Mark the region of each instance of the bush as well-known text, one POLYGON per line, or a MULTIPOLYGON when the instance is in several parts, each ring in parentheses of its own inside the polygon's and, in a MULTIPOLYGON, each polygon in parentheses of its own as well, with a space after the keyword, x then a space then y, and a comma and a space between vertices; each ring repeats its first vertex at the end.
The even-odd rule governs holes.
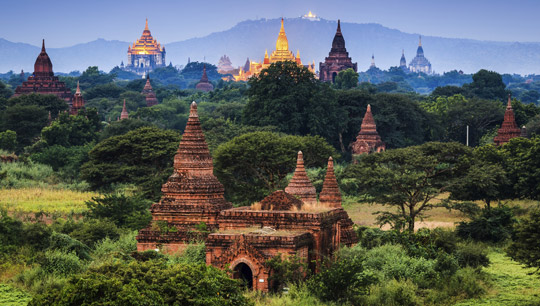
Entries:
POLYGON ((100 241, 95 245, 94 250, 92 254, 96 259, 101 259, 114 256, 115 255, 119 255, 122 257, 130 256, 129 255, 137 250, 137 242, 135 238, 137 234, 137 231, 132 231, 126 234, 122 234, 116 241, 108 237, 100 241))
POLYGON ((44 272, 50 274, 55 274, 64 276, 68 276, 83 271, 84 265, 77 255, 73 252, 74 253, 65 253, 61 251, 57 250, 48 250, 39 261, 44 272))
POLYGON ((201 264, 206 263, 206 248, 204 242, 200 242, 196 243, 192 243, 188 244, 184 251, 177 256, 169 256, 168 263, 171 264, 181 263, 186 264, 201 264))
POLYGON ((24 223, 24 233, 23 237, 25 244, 30 246, 37 250, 42 250, 46 249, 49 245, 49 239, 53 231, 44 223, 40 222, 34 223, 24 223))
POLYGON ((405 306, 412 306, 420 304, 420 299, 416 295, 418 289, 416 285, 409 280, 400 281, 394 279, 372 287, 371 286, 369 296, 366 300, 366 305, 405 306))
POLYGON ((301 261, 300 257, 294 256, 290 256, 286 258, 279 254, 266 261, 266 265, 272 271, 269 278, 269 282, 272 287, 270 289, 276 292, 281 291, 285 285, 292 284, 297 285, 305 279, 307 268, 307 264, 301 261))
POLYGON ((521 220, 516 227, 516 229, 512 244, 509 247, 507 251, 508 255, 513 259, 524 264, 529 267, 537 268, 537 272, 539 272, 540 266, 540 246, 538 242, 540 241, 540 208, 538 207, 531 211, 529 216, 521 220))
POLYGON ((0 253, 7 253, 14 250, 18 246, 20 246, 23 242, 23 223, 20 221, 8 216, 7 211, 3 209, 0 209, 0 253))
POLYGON ((484 246, 477 243, 469 242, 465 243, 459 244, 455 255, 461 267, 467 267, 476 268, 481 266, 485 267, 489 266, 490 262, 488 256, 488 252, 485 246, 484 246))
POLYGON ((477 297, 485 293, 486 289, 483 280, 481 276, 475 269, 471 268, 464 268, 457 271, 452 277, 449 281, 446 290, 449 296, 468 298, 472 298, 477 297))
POLYGON ((88 246, 93 247, 98 242, 106 238, 117 239, 119 236, 119 231, 117 227, 114 223, 106 221, 100 220, 90 220, 88 221, 79 222, 74 230, 70 234, 70 236, 82 242, 88 246))
POLYGON ((128 197, 122 194, 118 195, 112 194, 99 198, 95 197, 90 201, 85 202, 88 208, 87 217, 99 219, 106 219, 112 221, 119 227, 125 227, 137 230, 142 228, 149 224, 152 217, 149 210, 151 202, 139 197, 128 197))
POLYGON ((78 240, 73 238, 68 235, 62 233, 52 232, 54 233, 50 236, 49 249, 54 250, 58 250, 67 253, 73 252, 81 259, 87 260, 91 258, 89 254, 90 249, 84 244, 78 240))
POLYGON ((498 242, 509 238, 513 229, 513 225, 515 221, 512 209, 507 206, 502 206, 495 208, 485 208, 479 215, 472 218, 470 222, 460 222, 457 228, 458 235, 463 238, 471 238, 478 241, 498 242))

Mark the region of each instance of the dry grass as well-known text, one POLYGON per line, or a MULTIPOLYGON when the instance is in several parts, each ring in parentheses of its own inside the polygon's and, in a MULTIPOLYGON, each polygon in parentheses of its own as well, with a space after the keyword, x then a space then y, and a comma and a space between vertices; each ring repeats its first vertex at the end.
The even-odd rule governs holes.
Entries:
POLYGON ((27 213, 37 213, 37 212, 66 214, 73 213, 78 214, 84 212, 86 209, 85 201, 91 200, 91 198, 100 195, 94 192, 83 192, 68 190, 64 190, 41 188, 22 188, 20 189, 0 189, 0 207, 6 207, 8 211, 26 214, 27 213))
MULTIPOLYGON (((312 212, 317 213, 327 211, 331 209, 331 208, 326 207, 322 206, 318 203, 303 203, 303 204, 300 210, 294 206, 288 211, 299 212, 312 212)), ((260 202, 254 202, 250 207, 251 210, 262 210, 262 206, 260 202)))

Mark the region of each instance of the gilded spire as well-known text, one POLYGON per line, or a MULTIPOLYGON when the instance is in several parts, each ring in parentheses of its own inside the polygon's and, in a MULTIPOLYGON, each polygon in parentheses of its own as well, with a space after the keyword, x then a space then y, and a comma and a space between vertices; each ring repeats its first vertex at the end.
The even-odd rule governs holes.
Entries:
POLYGON ((285 189, 285 192, 296 196, 300 198, 303 202, 308 203, 316 203, 316 192, 315 188, 312 183, 309 179, 305 170, 304 166, 303 153, 299 150, 297 158, 297 164, 296 169, 292 178, 288 185, 285 189))
POLYGON ((284 20, 282 17, 281 22, 281 27, 276 44, 276 50, 279 51, 288 51, 288 42, 284 28, 284 20))
POLYGON ((325 179, 323 183, 323 187, 321 192, 319 196, 319 200, 322 205, 329 207, 341 207, 342 198, 334 171, 333 158, 329 156, 327 169, 325 179))
POLYGON ((300 54, 298 48, 297 51, 296 58, 299 59, 300 58, 300 54))
POLYGON ((144 31, 149 31, 148 23, 148 19, 146 18, 145 28, 144 31))

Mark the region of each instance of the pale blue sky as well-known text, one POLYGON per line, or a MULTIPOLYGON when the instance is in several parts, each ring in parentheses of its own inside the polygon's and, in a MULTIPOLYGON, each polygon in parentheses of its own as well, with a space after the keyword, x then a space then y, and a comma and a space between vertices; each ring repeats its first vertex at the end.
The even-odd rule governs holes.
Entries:
POLYGON ((195 1, 173 0, 121 0, 24 0, 8 1, 2 0, 0 14, 0 37, 12 41, 39 45, 42 37, 46 39, 48 47, 62 47, 90 41, 99 38, 110 40, 132 41, 139 37, 144 27, 144 19, 148 17, 151 32, 161 43, 168 43, 206 35, 213 32, 225 30, 246 19, 286 17, 297 17, 311 11, 326 19, 360 23, 374 22, 406 32, 435 36, 503 41, 531 41, 540 42, 540 0, 354 0, 350 1, 340 0, 319 1, 315 0, 221 0, 195 1))

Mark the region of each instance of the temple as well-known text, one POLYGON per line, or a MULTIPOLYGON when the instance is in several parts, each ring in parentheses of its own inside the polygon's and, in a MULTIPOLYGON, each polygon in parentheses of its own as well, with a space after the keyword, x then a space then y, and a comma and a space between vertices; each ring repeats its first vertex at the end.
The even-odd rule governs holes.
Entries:
POLYGON ((377 132, 375 122, 371 110, 371 106, 368 104, 366 112, 361 125, 361 128, 357 136, 355 141, 351 144, 352 148, 353 162, 356 161, 355 157, 362 154, 369 154, 375 152, 380 152, 385 150, 386 146, 377 132))
POLYGON ((409 72, 409 69, 407 68, 407 64, 404 53, 404 50, 402 50, 402 55, 400 59, 400 63, 399 68, 405 72, 409 72))
POLYGON ((200 81, 197 83, 196 88, 198 90, 206 92, 212 91, 214 88, 212 84, 209 81, 206 71, 206 67, 207 66, 203 65, 203 73, 200 81))
POLYGON ((137 237, 137 251, 156 250, 163 252, 173 252, 182 251, 191 240, 202 239, 206 243, 206 264, 229 270, 234 278, 243 279, 248 287, 258 290, 267 291, 276 286, 271 277, 273 272, 266 263, 270 259, 276 256, 286 257, 297 256, 314 272, 319 271, 322 260, 331 255, 343 245, 350 246, 359 241, 352 227, 353 223, 341 205, 341 196, 333 170, 333 162, 330 157, 320 203, 316 202, 316 192, 304 171, 303 156, 299 153, 295 173, 287 189, 275 191, 261 201, 250 206, 232 208, 231 204, 224 199, 224 188, 213 174, 212 159, 201 128, 197 111, 197 106, 194 101, 191 106, 189 119, 177 153, 174 159, 174 171, 162 188, 163 195, 160 201, 151 207, 152 221, 148 227, 140 231, 137 237), (304 200, 313 201, 313 205, 308 205, 304 200), (287 190, 297 194, 290 194, 287 190))
POLYGON ((141 93, 145 96, 147 107, 150 107, 159 103, 151 85, 149 75, 149 73, 146 77, 146 83, 141 93))
MULTIPOLYGON (((247 81, 251 77, 259 74, 264 69, 268 67, 273 63, 284 61, 290 61, 295 62, 299 67, 304 67, 301 60, 300 55, 298 50, 296 57, 289 49, 288 40, 284 28, 284 21, 282 17, 281 22, 281 28, 276 43, 276 48, 269 57, 267 49, 262 62, 249 61, 249 58, 244 67, 239 70, 238 74, 234 75, 234 79, 237 81, 247 81), (248 62, 249 62, 249 68, 247 67, 248 62)), ((305 66, 310 71, 315 74, 314 62, 305 66)))
POLYGON ((79 82, 77 82, 77 88, 72 100, 72 104, 69 111, 71 116, 72 115, 77 115, 79 110, 84 109, 85 107, 85 102, 82 96, 79 84, 79 82))
MULTIPOLYGON (((28 77, 27 81, 24 81, 21 85, 16 88, 14 96, 15 97, 22 95, 34 93, 43 94, 50 94, 55 95, 61 99, 65 100, 71 107, 72 94, 70 89, 66 87, 64 82, 59 81, 58 77, 54 76, 52 63, 47 53, 46 52, 44 40, 42 42, 42 49, 35 62, 34 67, 34 73, 28 77)), ((24 75, 21 71, 21 75, 24 76, 24 75)))
POLYGON ((218 72, 221 74, 225 74, 233 72, 235 70, 230 59, 227 55, 223 55, 219 60, 217 67, 218 72))
POLYGON ((124 69, 141 75, 146 74, 156 68, 166 66, 165 55, 166 55, 165 48, 160 45, 152 36, 148 26, 148 21, 146 18, 146 25, 141 38, 135 41, 132 46, 128 46, 128 59, 124 69))
POLYGON ((513 109, 511 103, 511 96, 509 95, 503 122, 500 128, 498 129, 497 134, 494 139, 494 143, 499 146, 504 144, 508 142, 513 138, 520 137, 522 133, 521 129, 520 129, 516 123, 514 114, 513 109))
POLYGON ((345 46, 345 41, 341 31, 340 20, 338 20, 337 30, 332 43, 332 47, 329 53, 329 56, 325 58, 325 62, 319 64, 319 79, 322 81, 335 83, 335 78, 340 71, 348 69, 352 69, 357 73, 357 63, 353 63, 351 58, 348 53, 345 46))
POLYGON ((121 113, 120 120, 129 119, 129 115, 126 107, 126 103, 125 98, 123 102, 123 107, 121 113))
POLYGON ((416 57, 413 58, 409 64, 409 70, 412 72, 416 73, 420 73, 431 74, 432 72, 431 64, 427 58, 425 58, 421 40, 421 36, 419 39, 419 44, 417 49, 417 53, 416 57))

